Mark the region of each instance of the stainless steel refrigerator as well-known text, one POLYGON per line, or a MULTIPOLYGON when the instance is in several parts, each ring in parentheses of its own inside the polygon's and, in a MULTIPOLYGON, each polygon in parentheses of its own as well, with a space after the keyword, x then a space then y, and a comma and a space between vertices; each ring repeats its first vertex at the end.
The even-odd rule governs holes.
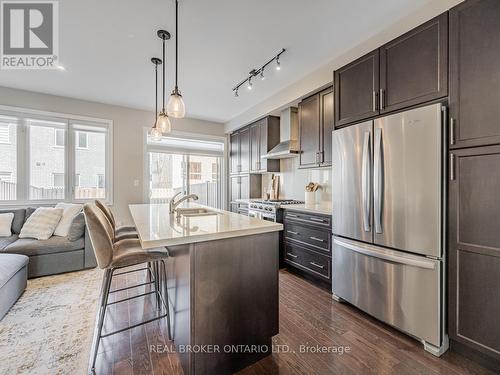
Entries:
POLYGON ((426 350, 439 356, 449 348, 444 321, 444 238, 443 234, 444 218, 444 146, 443 142, 446 114, 441 104, 434 104, 347 127, 333 132, 332 202, 333 206, 333 270, 332 288, 334 297, 345 300, 377 318, 409 334, 422 341, 426 350))

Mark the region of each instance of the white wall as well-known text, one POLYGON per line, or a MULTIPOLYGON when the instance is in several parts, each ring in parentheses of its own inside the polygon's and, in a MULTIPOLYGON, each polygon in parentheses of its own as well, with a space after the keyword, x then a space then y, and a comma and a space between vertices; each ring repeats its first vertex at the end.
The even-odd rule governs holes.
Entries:
MULTIPOLYGON (((324 202, 331 201, 332 172, 331 167, 327 168, 307 169, 298 169, 299 158, 284 159, 280 161, 280 172, 274 174, 280 176, 280 199, 292 199, 304 201, 305 197, 305 186, 310 182, 320 183, 320 188, 316 193, 316 202, 324 202)), ((262 189, 263 193, 267 193, 272 174, 264 174, 262 181, 262 189)))
MULTIPOLYGON (((296 105, 298 99, 306 97, 310 93, 318 89, 332 84, 333 78, 333 71, 377 48, 421 24, 444 12, 464 0, 435 0, 426 4, 422 8, 410 15, 400 20, 388 20, 386 29, 374 36, 365 40, 364 42, 345 51, 339 51, 338 55, 332 57, 331 61, 294 82, 284 89, 280 91, 227 122, 225 125, 226 134, 254 121, 259 118, 269 114, 274 114, 283 109, 291 105, 296 105)), ((342 38, 341 33, 337 37, 342 38)))
MULTIPOLYGON (((114 190, 113 194, 114 200, 113 209, 121 223, 131 223, 128 207, 130 203, 143 203, 143 168, 144 164, 143 157, 143 128, 151 126, 154 117, 154 113, 146 111, 50 95, 8 88, 0 86, 0 105, 4 105, 76 115, 112 120, 114 124, 113 151, 114 190)), ((224 136, 224 124, 193 119, 172 119, 172 130, 215 136, 224 136)))

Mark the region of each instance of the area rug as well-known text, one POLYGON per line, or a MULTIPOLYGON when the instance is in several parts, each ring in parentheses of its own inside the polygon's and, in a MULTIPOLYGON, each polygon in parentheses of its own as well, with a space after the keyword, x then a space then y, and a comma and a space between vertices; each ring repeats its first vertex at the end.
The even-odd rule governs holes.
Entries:
POLYGON ((28 280, 25 292, 0 323, 0 374, 86 374, 96 312, 102 277, 102 271, 94 269, 28 280))

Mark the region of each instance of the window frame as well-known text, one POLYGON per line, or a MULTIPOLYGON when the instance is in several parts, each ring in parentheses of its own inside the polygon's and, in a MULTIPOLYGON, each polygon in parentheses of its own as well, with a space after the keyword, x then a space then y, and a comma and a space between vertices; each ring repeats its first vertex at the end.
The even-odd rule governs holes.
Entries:
MULTIPOLYGON (((0 207, 25 206, 51 205, 60 202, 84 203, 95 199, 75 199, 75 155, 77 149, 75 143, 75 133, 79 128, 86 127, 90 129, 100 129, 100 133, 105 133, 105 196, 104 201, 108 204, 113 204, 113 121, 106 119, 37 110, 25 108, 0 105, 0 115, 18 118, 17 129, 17 140, 16 144, 17 158, 16 172, 17 178, 17 187, 16 200, 0 200, 0 207), (64 123, 65 135, 65 190, 63 199, 55 199, 39 200, 29 199, 29 190, 31 167, 29 128, 28 121, 33 120, 64 123)), ((87 136, 87 147, 88 145, 88 134, 87 136)))

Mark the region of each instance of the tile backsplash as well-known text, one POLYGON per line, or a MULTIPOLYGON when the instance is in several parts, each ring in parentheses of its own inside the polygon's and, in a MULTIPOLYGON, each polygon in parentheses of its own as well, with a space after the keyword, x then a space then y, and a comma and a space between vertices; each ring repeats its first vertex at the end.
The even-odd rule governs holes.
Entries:
MULTIPOLYGON (((321 187, 316 193, 316 202, 324 202, 331 201, 332 172, 331 168, 303 169, 298 169, 299 157, 280 160, 280 172, 274 174, 280 176, 280 198, 294 199, 303 201, 305 196, 305 186, 310 182, 314 182, 319 183, 321 187)), ((262 192, 268 192, 272 174, 264 174, 262 180, 262 192)))

